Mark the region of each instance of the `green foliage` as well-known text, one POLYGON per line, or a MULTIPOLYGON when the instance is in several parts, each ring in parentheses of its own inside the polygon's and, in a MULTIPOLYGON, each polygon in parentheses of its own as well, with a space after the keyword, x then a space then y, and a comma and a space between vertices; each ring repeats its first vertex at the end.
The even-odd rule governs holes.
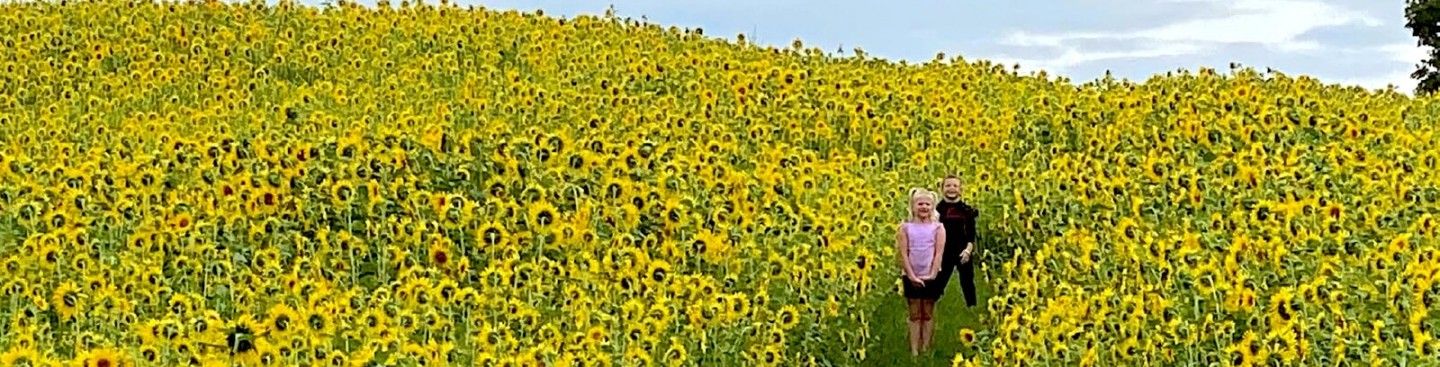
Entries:
POLYGON ((1440 1, 1434 0, 1408 0, 1405 13, 1407 21, 1406 26, 1418 40, 1417 45, 1430 48, 1427 58, 1420 63, 1412 74, 1412 78, 1419 80, 1416 90, 1416 94, 1428 94, 1440 88, 1440 49, 1436 49, 1440 42, 1440 1))

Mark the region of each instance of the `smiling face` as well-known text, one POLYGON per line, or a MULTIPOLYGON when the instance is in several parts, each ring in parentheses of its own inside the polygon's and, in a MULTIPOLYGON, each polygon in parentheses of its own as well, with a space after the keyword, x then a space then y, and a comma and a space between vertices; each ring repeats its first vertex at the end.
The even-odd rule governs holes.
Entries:
POLYGON ((942 181, 942 190, 944 195, 947 200, 953 200, 958 199, 961 191, 961 181, 957 178, 948 178, 942 181))
POLYGON ((918 193, 911 198, 911 208, 912 214, 916 219, 925 220, 931 219, 931 216, 934 211, 934 199, 929 195, 918 193))

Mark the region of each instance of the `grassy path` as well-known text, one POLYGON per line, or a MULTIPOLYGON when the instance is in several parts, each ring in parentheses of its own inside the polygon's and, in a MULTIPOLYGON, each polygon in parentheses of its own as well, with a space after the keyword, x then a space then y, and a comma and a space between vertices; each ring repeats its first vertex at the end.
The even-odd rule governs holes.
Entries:
POLYGON ((936 322, 932 350, 917 357, 911 355, 908 346, 907 312, 904 298, 896 291, 869 310, 873 341, 867 348, 868 357, 864 365, 871 366, 949 366, 956 352, 963 352, 968 360, 976 354, 975 348, 961 345, 960 331, 965 328, 978 332, 985 328, 981 320, 988 312, 985 306, 994 289, 976 269, 977 306, 970 308, 965 307, 963 292, 960 288, 958 275, 953 275, 944 296, 938 302, 935 313, 936 322))

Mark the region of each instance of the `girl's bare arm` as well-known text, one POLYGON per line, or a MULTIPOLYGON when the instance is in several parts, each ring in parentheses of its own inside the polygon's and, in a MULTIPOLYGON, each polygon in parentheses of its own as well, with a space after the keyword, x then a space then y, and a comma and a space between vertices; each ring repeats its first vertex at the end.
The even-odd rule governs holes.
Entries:
POLYGON ((904 274, 907 278, 914 278, 916 274, 914 274, 909 262, 907 249, 908 239, 907 233, 904 229, 904 224, 902 224, 897 228, 896 241, 896 248, 901 267, 904 274))
POLYGON ((942 259, 945 249, 945 242, 947 235, 944 227, 940 226, 935 233, 935 247, 934 245, 935 254, 932 259, 932 263, 929 268, 931 277, 935 276, 938 272, 941 266, 942 259))

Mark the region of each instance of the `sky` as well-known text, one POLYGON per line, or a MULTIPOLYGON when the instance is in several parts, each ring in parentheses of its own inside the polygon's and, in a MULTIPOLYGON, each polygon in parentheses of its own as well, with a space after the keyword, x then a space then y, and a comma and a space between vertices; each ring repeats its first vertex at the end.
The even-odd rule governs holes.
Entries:
POLYGON ((700 1, 658 0, 579 1, 575 0, 451 0, 463 5, 478 5, 490 9, 543 10, 547 15, 571 18, 580 14, 602 14, 612 5, 617 14, 667 26, 700 27, 709 35, 734 39, 739 33, 759 43, 786 46, 796 39, 830 52, 858 47, 875 57, 923 63, 939 53, 1020 65, 1021 71, 1046 70, 1048 74, 1065 76, 1078 83, 1102 77, 1107 70, 1115 77, 1140 81, 1168 71, 1209 67, 1225 73, 1232 61, 1262 71, 1271 68, 1292 76, 1309 75, 1326 82, 1378 89, 1392 84, 1406 94, 1416 85, 1409 75, 1426 54, 1404 26, 1404 0, 1090 0, 998 1, 994 0, 892 1, 836 0, 816 1, 744 0, 700 1))

